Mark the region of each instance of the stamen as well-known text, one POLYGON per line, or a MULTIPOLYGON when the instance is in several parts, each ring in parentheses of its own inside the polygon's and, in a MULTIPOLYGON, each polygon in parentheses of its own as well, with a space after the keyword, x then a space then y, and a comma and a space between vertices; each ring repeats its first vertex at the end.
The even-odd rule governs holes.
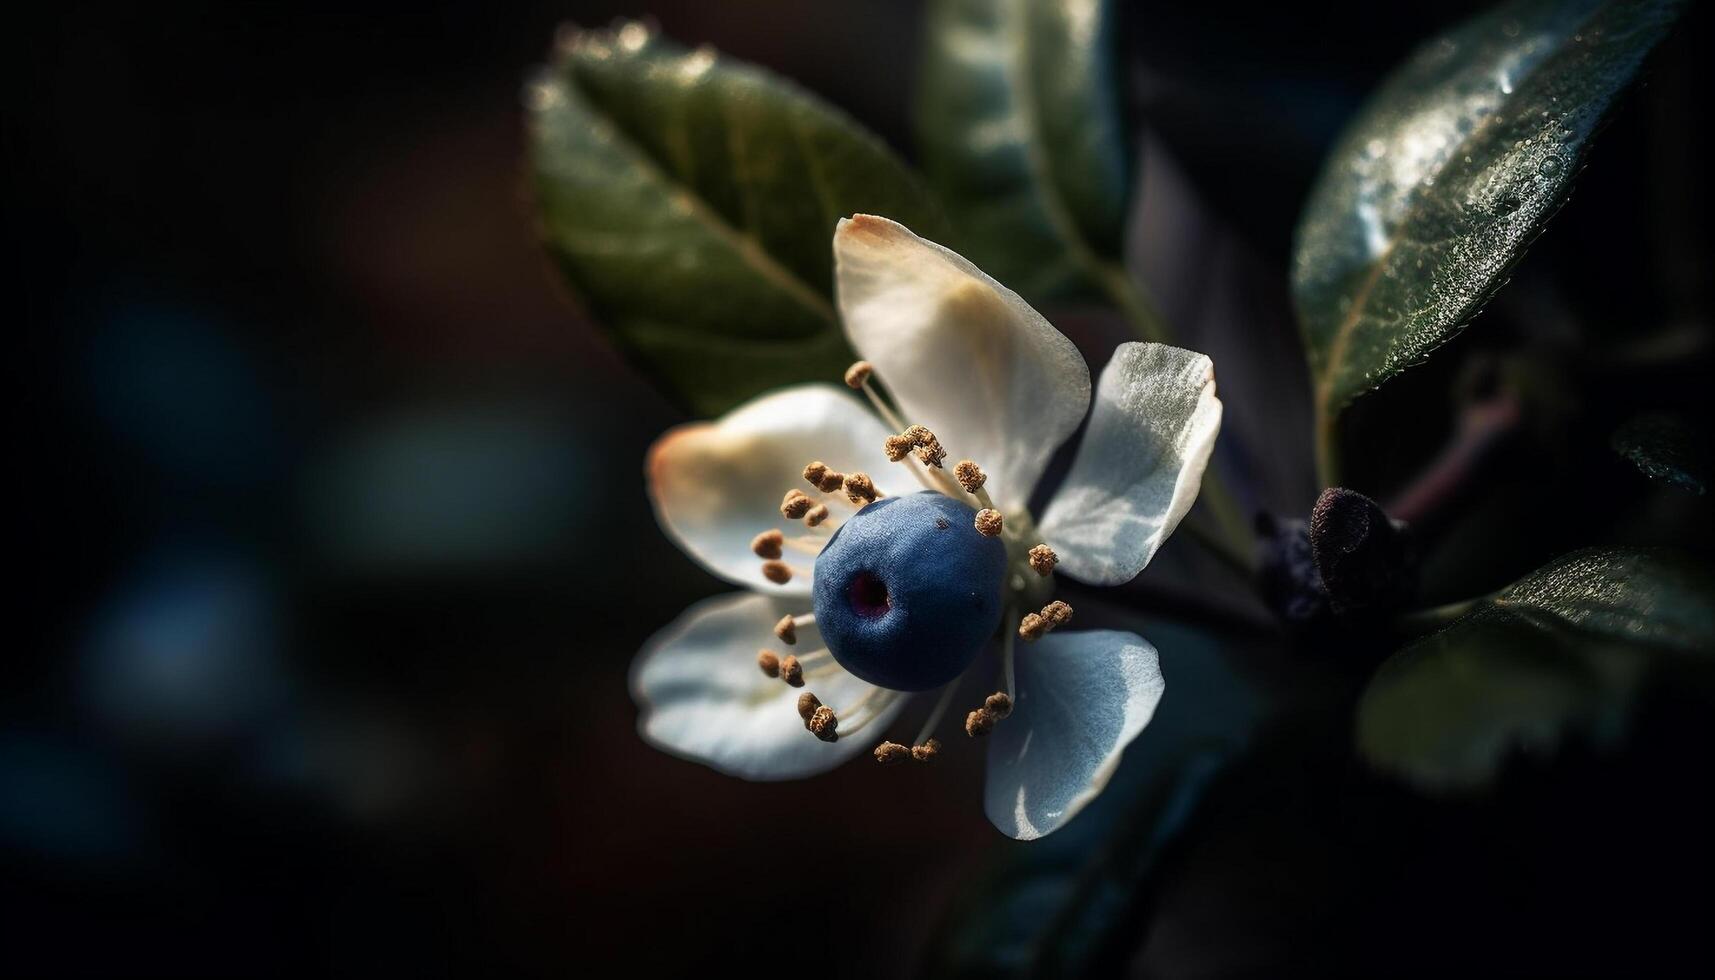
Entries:
POLYGON ((785 547, 812 557, 820 556, 823 545, 821 541, 813 537, 805 536, 801 537, 784 538, 782 543, 785 547))
POLYGON ((1046 577, 1051 574, 1059 560, 1057 554, 1045 543, 1032 547, 1028 552, 1028 561, 1031 568, 1040 576, 1046 577))
POLYGON ((927 742, 913 746, 911 753, 914 760, 920 762, 930 762, 940 754, 941 744, 938 739, 930 738, 927 742))
POLYGON ((1018 636, 1026 640, 1035 640, 1053 629, 1070 621, 1073 611, 1069 604, 1056 600, 1043 607, 1040 613, 1029 613, 1023 617, 1017 632, 1018 636))
MULTIPOLYGON (((880 694, 879 698, 864 711, 859 719, 840 734, 847 736, 855 734, 883 715, 903 694, 879 688, 872 690, 871 695, 880 694)), ((859 704, 869 702, 870 698, 866 696, 859 704)))
POLYGON ((881 399, 871 382, 874 368, 868 361, 858 361, 846 370, 845 379, 848 386, 862 391, 876 412, 888 426, 896 431, 904 427, 896 414, 881 399))
POLYGON ((1000 512, 991 508, 985 508, 977 513, 974 523, 975 529, 981 534, 991 537, 999 535, 1002 531, 1003 525, 1003 520, 1000 512))
POLYGON ((802 474, 805 480, 822 492, 830 493, 840 489, 843 479, 843 475, 831 469, 824 463, 820 461, 812 461, 804 469, 802 474))
POLYGON ((781 558, 784 539, 783 533, 777 529, 765 531, 755 536, 751 544, 751 549, 757 557, 768 560, 775 560, 781 558))
POLYGON ((945 492, 945 488, 924 471, 910 465, 907 460, 916 444, 908 435, 895 435, 887 438, 884 444, 884 451, 890 461, 906 463, 907 468, 924 488, 936 492, 945 492))
POLYGON ((800 716, 805 723, 806 728, 815 711, 822 705, 815 693, 805 691, 799 695, 797 702, 797 710, 800 716))
POLYGON ((807 680, 831 676, 841 673, 843 669, 836 663, 831 661, 820 666, 806 669, 804 676, 807 680))
POLYGON ((766 649, 760 649, 757 655, 757 663, 762 672, 770 678, 775 678, 779 676, 781 671, 781 664, 779 656, 773 651, 766 649))
POLYGON ((866 386, 873 373, 873 366, 869 361, 859 360, 851 365, 844 374, 844 380, 847 385, 855 390, 861 390, 866 386))
POLYGON ((966 735, 973 738, 985 736, 993 730, 996 720, 993 715, 984 708, 978 708, 968 713, 965 722, 966 735))
POLYGON ((765 578, 776 584, 787 584, 793 576, 793 568, 784 562, 777 560, 769 560, 762 563, 762 573, 765 578))
POLYGON ((807 723, 808 729, 819 739, 826 742, 835 742, 838 738, 838 719, 833 710, 824 705, 815 708, 807 723))
POLYGON ((986 475, 975 462, 967 459, 959 462, 954 469, 954 475, 959 484, 968 492, 974 494, 983 488, 986 481, 986 475))
POLYGON ((790 645, 796 643, 798 627, 815 625, 816 619, 814 612, 795 616, 789 614, 782 617, 774 627, 774 634, 783 642, 790 645))
POLYGON ((922 744, 929 739, 942 720, 956 690, 958 684, 955 682, 945 685, 940 696, 930 714, 914 740, 914 744, 922 744))
POLYGON ((848 475, 844 479, 844 487, 847 498, 855 505, 864 505, 872 502, 881 495, 868 475, 860 472, 848 475))
POLYGON ((826 505, 819 503, 809 509, 804 516, 804 523, 808 526, 813 528, 819 526, 828 519, 830 512, 826 505))
POLYGON ((1012 698, 1004 692, 996 692, 986 698, 983 706, 968 713, 966 718, 965 729, 968 736, 973 738, 985 736, 991 732, 997 723, 1010 715, 1013 708, 1012 698))
POLYGON ((890 765, 900 763, 913 756, 914 750, 904 745, 889 741, 884 741, 874 749, 874 757, 879 764, 890 765))
POLYGON ((786 519, 795 520, 802 518, 815 505, 814 501, 801 491, 794 489, 786 491, 780 506, 780 512, 786 519))
POLYGON ((796 656, 789 654, 779 661, 779 670, 782 678, 790 687, 802 687, 804 683, 803 669, 799 660, 796 656))
POLYGON ((941 468, 947 454, 932 431, 921 425, 915 424, 906 428, 901 435, 910 440, 917 451, 918 458, 927 466, 941 468))

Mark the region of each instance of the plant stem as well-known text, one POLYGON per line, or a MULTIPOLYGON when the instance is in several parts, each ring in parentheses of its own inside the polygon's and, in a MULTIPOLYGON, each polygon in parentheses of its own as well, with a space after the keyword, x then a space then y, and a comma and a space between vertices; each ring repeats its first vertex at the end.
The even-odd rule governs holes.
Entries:
POLYGON ((1337 443, 1337 415, 1329 411, 1324 403, 1318 399, 1315 410, 1314 443, 1318 481, 1323 489, 1338 486, 1342 476, 1337 443))
POLYGON ((1399 616, 1394 623, 1402 632, 1412 635, 1418 635, 1430 632, 1461 618, 1492 597, 1493 593, 1419 610, 1399 616))

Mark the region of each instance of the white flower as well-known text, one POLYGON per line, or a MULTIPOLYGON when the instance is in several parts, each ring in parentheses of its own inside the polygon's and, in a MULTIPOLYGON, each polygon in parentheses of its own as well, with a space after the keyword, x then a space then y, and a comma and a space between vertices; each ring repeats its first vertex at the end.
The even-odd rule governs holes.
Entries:
MULTIPOLYGON (((910 695, 870 685, 848 671, 865 669, 829 650, 810 611, 815 557, 839 522, 884 509, 808 483, 803 471, 812 460, 845 474, 867 473, 884 500, 930 487, 966 504, 1000 512, 1006 559, 999 599, 1004 697, 966 715, 969 731, 988 732, 987 815, 1000 830, 1020 839, 1033 839, 1059 828, 1102 790, 1128 744, 1148 723, 1165 686, 1154 647, 1130 632, 1057 630, 1063 603, 1037 612, 1051 592, 1052 577, 1044 542, 1058 559, 1057 570, 1091 585, 1120 585, 1139 573, 1192 505, 1218 432, 1222 411, 1208 357, 1160 344, 1123 343, 1100 378, 1087 430, 1069 473, 1038 523, 1026 507, 1053 451, 1075 431, 1092 404, 1089 370, 1073 345, 1023 300, 963 258, 887 219, 861 215, 841 221, 834 238, 838 303, 851 344, 874 369, 874 380, 852 377, 875 411, 838 385, 804 385, 757 398, 716 422, 685 425, 665 434, 650 451, 646 477, 660 525, 685 551, 717 575, 750 591, 700 602, 649 641, 632 669, 642 736, 662 749, 749 779, 788 779, 822 772, 869 748, 883 761, 911 757, 910 746, 876 742, 910 695), (907 426, 924 426, 948 455, 944 469, 883 448, 907 426), (801 658, 803 687, 793 687, 758 667, 762 649, 801 658), (814 529, 782 512, 782 493, 795 488, 810 498, 785 513, 821 504, 830 515, 814 529), (979 491, 967 491, 950 477, 957 460, 973 460, 988 474, 979 491), (809 691, 830 712, 816 718, 825 741, 808 732, 799 701, 809 691), (895 413, 877 396, 876 380, 891 394, 895 413)), ((914 745, 922 758, 958 682, 953 679, 914 745)))

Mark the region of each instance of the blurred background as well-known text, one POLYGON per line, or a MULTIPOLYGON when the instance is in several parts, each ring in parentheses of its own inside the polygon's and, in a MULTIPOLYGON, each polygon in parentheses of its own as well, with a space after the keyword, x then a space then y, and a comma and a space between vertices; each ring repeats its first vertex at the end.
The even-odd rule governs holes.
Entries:
MULTIPOLYGON (((16 624, 0 726, 0 852, 7 908, 0 922, 10 975, 687 974, 717 962, 835 977, 959 972, 1030 936, 1073 882, 1029 876, 1101 856, 1153 881, 1149 901, 1095 891, 1124 925, 1092 961, 1143 976, 1220 976, 1286 969, 1430 972, 1483 954, 1494 969, 1694 971, 1709 964, 1709 722, 1668 703, 1620 755, 1573 751, 1476 802, 1434 803, 1368 774, 1348 756, 1349 707, 1352 672, 1294 648, 1258 617, 1212 641, 1213 611, 1177 620, 1145 593, 1110 614, 1144 619, 1158 646, 1222 651, 1182 672, 1232 696, 1211 713, 1163 719, 1192 732, 1241 716, 1273 719, 1233 776, 1200 776, 1207 761, 1133 751, 1111 806, 1038 855, 992 831, 980 810, 981 757, 968 751, 909 781, 858 763, 803 784, 748 785, 644 747, 625 675, 640 644, 695 599, 725 591, 657 532, 644 495, 640 462, 652 438, 686 417, 625 365, 562 289, 535 238, 524 164, 521 87, 561 24, 649 14, 677 41, 710 44, 800 81, 913 157, 909 104, 922 12, 914 2, 559 3, 511 5, 55 4, 13 31, 5 188, 14 315, 16 624), (1192 805, 1199 815, 1170 851, 1147 842, 1103 852, 1099 830, 1192 805), (1195 796, 1150 788, 1171 767, 1188 767, 1195 796), (1295 712, 1265 710, 1298 690, 1295 712)), ((1165 306, 1181 321, 1217 311, 1224 328, 1271 332, 1246 371, 1262 386, 1250 414, 1304 404, 1285 276, 1293 225, 1322 155, 1369 88, 1420 41, 1484 5, 1336 3, 1270 9, 1213 1, 1128 7, 1124 35, 1153 161, 1148 230, 1165 306)), ((1576 195, 1459 356, 1401 379, 1397 393, 1448 392, 1521 352, 1547 352, 1560 373, 1538 385, 1543 459, 1577 458, 1566 432, 1608 429, 1632 409, 1671 407, 1707 421, 1710 263, 1706 170, 1708 10, 1694 9, 1599 147, 1576 195), (1657 369, 1647 384, 1600 374, 1640 362, 1657 369)), ((1478 560, 1442 554, 1451 599, 1496 587, 1564 546, 1614 538, 1708 544, 1708 512, 1644 488, 1619 460, 1582 483, 1516 478, 1504 507, 1460 532, 1495 546, 1478 560), (1539 520, 1499 544, 1484 529, 1524 509, 1539 520)), ((1433 455, 1455 416, 1416 418, 1410 437, 1366 442, 1365 419, 1386 417, 1390 388, 1353 421, 1354 472, 1385 489, 1433 455)), ((1253 503, 1300 517, 1313 499, 1304 423, 1286 411, 1254 476, 1253 503)), ((1072 317, 1068 328, 1099 363, 1112 338, 1072 317)))

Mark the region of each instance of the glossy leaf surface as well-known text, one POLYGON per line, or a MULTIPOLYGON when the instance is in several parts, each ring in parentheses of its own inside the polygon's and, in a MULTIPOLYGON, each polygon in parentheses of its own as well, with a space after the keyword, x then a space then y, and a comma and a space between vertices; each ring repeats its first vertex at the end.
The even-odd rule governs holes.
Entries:
POLYGON ((1358 749, 1375 765, 1429 789, 1463 789, 1489 782, 1515 752, 1544 754, 1574 731, 1601 745, 1621 735, 1634 699, 1651 670, 1668 663, 1708 667, 1715 648, 1715 585, 1704 571, 1679 558, 1656 552, 1592 549, 1560 558, 1507 588, 1443 630, 1399 652, 1379 670, 1360 699, 1357 724, 1358 749))
POLYGON ((1293 273, 1294 296, 1311 363, 1317 405, 1325 420, 1362 394, 1423 359, 1474 318, 1563 202, 1596 134, 1680 9, 1679 0, 1518 0, 1467 22, 1423 46, 1382 85, 1337 142, 1308 201, 1297 232, 1293 273))
POLYGON ((933 238, 941 233, 939 213, 917 176, 854 120, 789 82, 706 48, 688 51, 660 38, 642 24, 625 23, 609 31, 566 31, 558 47, 558 62, 529 88, 531 155, 543 237, 569 282, 607 326, 623 350, 693 411, 710 416, 764 391, 795 381, 838 379, 852 358, 832 306, 832 234, 838 218, 862 211, 890 216, 933 238))
POLYGON ((983 269, 1034 303, 1092 289, 1102 276, 1116 274, 1126 214, 1130 167, 1112 47, 1112 9, 1101 0, 937 0, 931 7, 919 112, 920 141, 931 180, 947 201, 959 234, 959 249, 983 269))

